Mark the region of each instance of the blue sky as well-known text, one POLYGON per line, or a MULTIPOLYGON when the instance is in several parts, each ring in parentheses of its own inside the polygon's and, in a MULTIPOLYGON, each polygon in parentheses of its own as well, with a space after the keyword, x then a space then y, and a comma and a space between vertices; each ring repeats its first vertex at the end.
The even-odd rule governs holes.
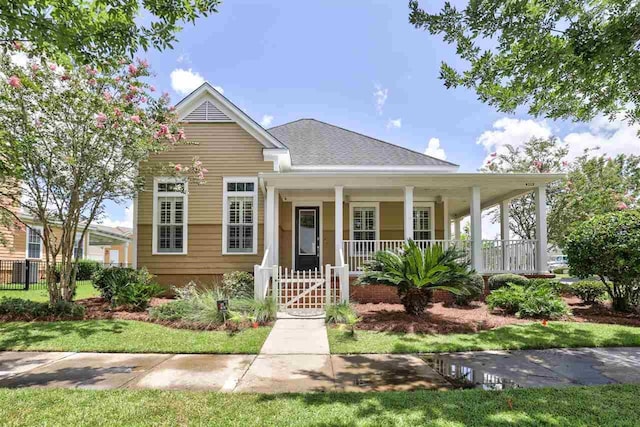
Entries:
MULTIPOLYGON (((173 50, 140 54, 149 59, 156 76, 153 81, 160 91, 168 91, 175 103, 204 79, 223 90, 225 95, 257 121, 273 126, 306 117, 322 120, 422 152, 430 147, 429 152, 460 165, 460 171, 476 171, 491 151, 501 151, 506 143, 521 144, 532 136, 555 135, 571 146, 571 155, 576 156, 584 148, 599 144, 609 153, 637 151, 636 129, 625 124, 598 119, 586 124, 564 123, 532 118, 523 113, 512 115, 500 113, 477 100, 474 92, 464 89, 447 90, 438 78, 440 63, 446 61, 454 65, 462 66, 455 56, 455 48, 408 24, 408 1, 299 1, 233 0, 221 5, 218 14, 185 26, 173 50)), ((124 206, 108 205, 108 223, 117 224, 131 220, 124 206)), ((431 7, 441 7, 440 2, 430 2, 431 7)))

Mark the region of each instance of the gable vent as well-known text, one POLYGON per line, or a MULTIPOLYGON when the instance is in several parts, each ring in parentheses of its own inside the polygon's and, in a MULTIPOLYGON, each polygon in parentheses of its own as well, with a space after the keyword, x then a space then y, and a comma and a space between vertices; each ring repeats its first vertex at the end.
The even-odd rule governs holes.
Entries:
POLYGON ((215 106, 215 105, 208 101, 205 101, 184 118, 186 121, 199 122, 232 122, 232 120, 215 106))

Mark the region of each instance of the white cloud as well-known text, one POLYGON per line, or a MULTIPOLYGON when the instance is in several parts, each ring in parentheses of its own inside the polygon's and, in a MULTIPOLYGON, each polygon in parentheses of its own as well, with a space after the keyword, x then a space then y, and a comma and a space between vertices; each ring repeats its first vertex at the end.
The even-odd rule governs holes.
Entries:
POLYGON ((108 216, 100 220, 98 224, 111 227, 126 227, 133 228, 133 206, 130 202, 124 209, 124 216, 125 216, 124 220, 115 220, 108 216))
POLYGON ((444 149, 440 145, 440 140, 437 138, 431 138, 428 143, 427 147, 424 152, 424 154, 443 160, 446 160, 447 157, 444 149))
POLYGON ((387 129, 394 128, 401 128, 402 125, 401 120, 403 119, 399 118, 397 119, 389 119, 387 123, 387 129))
POLYGON ((191 63, 190 55, 187 53, 182 53, 177 57, 176 62, 180 63, 189 64, 191 63))
MULTIPOLYGON (((565 135, 556 135, 562 143, 567 144, 569 152, 567 158, 572 159, 584 153, 585 149, 599 148, 596 153, 615 155, 625 153, 629 154, 638 152, 640 145, 637 134, 640 129, 639 125, 630 125, 621 118, 617 120, 610 121, 603 117, 598 117, 587 123, 584 131, 569 133, 565 135)), ((476 142, 484 147, 487 153, 483 164, 492 158, 491 153, 505 154, 507 152, 506 145, 521 146, 533 137, 546 138, 554 134, 551 128, 546 122, 529 119, 502 118, 493 123, 493 129, 482 133, 476 142)))
POLYGON ((170 75, 172 89, 178 93, 183 95, 187 95, 204 83, 204 79, 198 72, 193 72, 191 68, 187 70, 180 68, 173 70, 170 75))
POLYGON ((373 94, 375 99, 375 103, 376 111, 381 115, 383 111, 384 106, 388 97, 388 88, 382 88, 379 84, 375 84, 375 91, 373 94))
POLYGON ((260 125, 265 128, 270 126, 272 122, 274 117, 270 115, 263 115, 263 116, 260 122, 260 125))

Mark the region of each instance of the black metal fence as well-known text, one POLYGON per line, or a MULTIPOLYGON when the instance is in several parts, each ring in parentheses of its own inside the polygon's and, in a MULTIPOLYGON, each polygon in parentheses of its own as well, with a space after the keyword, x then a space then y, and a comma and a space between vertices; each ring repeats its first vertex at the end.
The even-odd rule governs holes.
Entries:
MULTIPOLYGON (((41 289, 47 289, 46 278, 46 262, 38 260, 0 260, 0 291, 5 290, 18 290, 41 289)), ((130 265, 122 263, 102 263, 103 267, 129 267, 130 265)))

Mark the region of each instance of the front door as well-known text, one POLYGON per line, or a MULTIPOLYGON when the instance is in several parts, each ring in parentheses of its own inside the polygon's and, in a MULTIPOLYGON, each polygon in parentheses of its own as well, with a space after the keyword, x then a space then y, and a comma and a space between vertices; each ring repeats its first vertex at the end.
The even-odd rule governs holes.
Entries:
POLYGON ((296 207, 295 212, 295 225, 296 229, 295 248, 295 268, 298 270, 313 270, 320 267, 320 245, 319 214, 319 207, 296 207))

